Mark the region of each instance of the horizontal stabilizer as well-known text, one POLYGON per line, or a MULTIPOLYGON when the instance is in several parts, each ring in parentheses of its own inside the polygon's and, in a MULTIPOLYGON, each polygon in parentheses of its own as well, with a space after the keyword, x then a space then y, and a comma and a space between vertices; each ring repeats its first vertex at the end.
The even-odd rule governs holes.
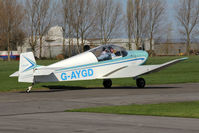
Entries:
POLYGON ((52 74, 54 70, 52 69, 47 69, 43 68, 45 69, 36 69, 34 73, 34 76, 44 76, 45 75, 46 76, 52 74))
POLYGON ((19 75, 19 71, 16 71, 16 72, 10 75, 9 77, 18 77, 19 75))

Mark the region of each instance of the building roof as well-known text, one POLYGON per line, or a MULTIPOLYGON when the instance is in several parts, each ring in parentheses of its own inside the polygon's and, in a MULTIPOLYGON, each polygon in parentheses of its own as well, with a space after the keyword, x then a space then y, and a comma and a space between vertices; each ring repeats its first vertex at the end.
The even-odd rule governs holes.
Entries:
POLYGON ((55 26, 51 27, 47 33, 46 38, 46 40, 55 40, 59 38, 63 38, 63 28, 62 27, 57 25, 58 26, 55 26))

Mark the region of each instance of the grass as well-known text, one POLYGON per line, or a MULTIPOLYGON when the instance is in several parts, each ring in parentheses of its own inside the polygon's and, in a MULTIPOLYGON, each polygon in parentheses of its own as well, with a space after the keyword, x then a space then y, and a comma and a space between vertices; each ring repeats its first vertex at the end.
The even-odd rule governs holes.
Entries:
MULTIPOLYGON (((191 82, 194 83, 199 82, 199 56, 190 56, 188 60, 182 62, 172 66, 159 72, 143 76, 145 79, 148 85, 153 84, 161 84, 182 83, 187 83, 191 82)), ((9 75, 13 73, 18 70, 19 62, 17 61, 13 61, 9 62, 5 61, 0 61, 0 91, 5 91, 22 90, 26 89, 30 84, 26 83, 19 83, 17 82, 17 78, 9 78, 9 75)), ((51 83, 44 83, 38 84, 34 86, 34 89, 40 88, 44 88, 43 85, 50 85, 71 86, 92 87, 103 87, 102 84, 102 80, 92 80, 92 82, 90 81, 61 82, 51 83)), ((173 56, 169 57, 155 57, 149 58, 146 64, 150 65, 153 64, 160 64, 171 60, 173 59, 180 58, 182 57, 176 56, 173 56)), ((113 79, 113 86, 136 86, 135 81, 130 78, 127 78, 123 79, 113 79)), ((56 60, 39 60, 38 59, 37 64, 42 65, 47 65, 58 61, 56 60)))
POLYGON ((118 114, 133 115, 137 115, 156 116, 163 116, 176 117, 195 118, 199 118, 199 101, 193 101, 191 102, 184 102, 168 103, 154 104, 150 104, 138 105, 138 104, 122 106, 113 106, 90 108, 76 109, 72 110, 68 110, 65 112, 84 112, 101 113, 118 114))

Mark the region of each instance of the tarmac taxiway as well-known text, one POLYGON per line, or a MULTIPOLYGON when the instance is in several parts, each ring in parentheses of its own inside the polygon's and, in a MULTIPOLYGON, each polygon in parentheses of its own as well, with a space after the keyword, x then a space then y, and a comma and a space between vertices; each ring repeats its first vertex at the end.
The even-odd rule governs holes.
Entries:
POLYGON ((10 92, 0 93, 0 132, 11 133, 9 132, 19 133, 24 132, 28 133, 48 132, 83 132, 87 133, 102 132, 102 133, 106 132, 110 133, 133 132, 152 133, 157 132, 166 133, 170 132, 171 133, 199 132, 199 119, 186 118, 164 117, 124 115, 106 114, 88 113, 68 112, 64 112, 65 110, 70 109, 88 107, 115 105, 140 104, 170 102, 199 100, 199 83, 188 83, 186 84, 153 85, 151 85, 143 89, 139 89, 135 87, 115 87, 110 89, 98 88, 65 87, 58 88, 54 86, 49 86, 50 90, 33 91, 28 94, 24 92, 10 92))

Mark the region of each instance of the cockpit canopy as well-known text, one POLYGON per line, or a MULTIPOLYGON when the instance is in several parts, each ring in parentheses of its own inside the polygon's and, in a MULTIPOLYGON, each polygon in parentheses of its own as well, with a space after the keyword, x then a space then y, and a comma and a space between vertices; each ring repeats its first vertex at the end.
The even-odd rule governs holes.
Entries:
POLYGON ((125 48, 115 45, 111 44, 107 45, 102 45, 88 51, 91 52, 95 55, 99 62, 100 61, 101 61, 113 59, 127 56, 128 53, 127 52, 125 49, 125 48))

